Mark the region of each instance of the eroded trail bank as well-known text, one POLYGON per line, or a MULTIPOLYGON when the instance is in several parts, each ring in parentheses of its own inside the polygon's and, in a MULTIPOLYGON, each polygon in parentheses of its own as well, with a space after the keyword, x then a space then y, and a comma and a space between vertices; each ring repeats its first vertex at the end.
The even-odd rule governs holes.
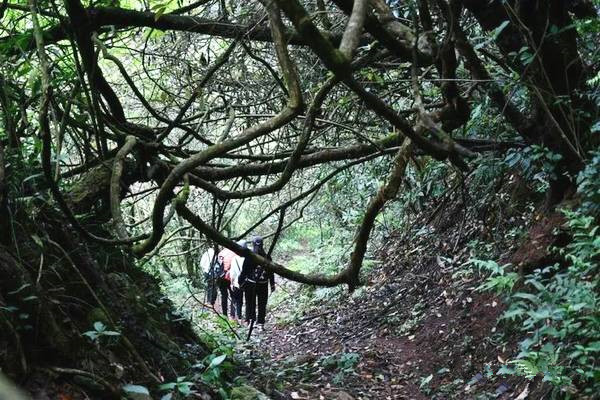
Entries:
MULTIPOLYGON (((187 372, 193 364, 210 352, 208 346, 198 338, 189 322, 175 315, 173 305, 162 293, 158 279, 139 269, 129 255, 111 246, 87 243, 53 210, 43 204, 35 209, 15 215, 20 223, 13 226, 14 245, 10 247, 0 246, 0 371, 34 399, 119 399, 139 392, 159 396, 158 384, 174 380, 187 372)), ((213 390, 205 385, 198 391, 208 396, 213 390)), ((107 235, 106 231, 96 230, 96 234, 107 235)))

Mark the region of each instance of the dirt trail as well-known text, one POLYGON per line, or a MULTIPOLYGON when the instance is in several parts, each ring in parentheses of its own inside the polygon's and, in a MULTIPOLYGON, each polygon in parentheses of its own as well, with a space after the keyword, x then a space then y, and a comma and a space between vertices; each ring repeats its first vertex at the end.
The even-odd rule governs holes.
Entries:
POLYGON ((505 382, 486 375, 486 371, 499 369, 501 360, 508 358, 494 342, 496 321, 502 309, 496 298, 466 290, 454 293, 444 286, 444 278, 434 282, 390 282, 367 287, 362 293, 322 304, 309 310, 306 315, 291 323, 272 325, 267 331, 256 334, 255 349, 261 353, 264 364, 261 368, 267 388, 275 399, 468 399, 488 393, 491 398, 510 399, 521 386, 521 382, 505 382))
MULTIPOLYGON (((446 235, 433 234, 422 238, 418 245, 404 238, 390 239, 382 257, 387 261, 377 275, 354 293, 336 294, 317 301, 311 306, 304 305, 304 313, 288 323, 275 323, 276 318, 286 314, 285 304, 273 307, 268 323, 271 327, 265 332, 257 334, 254 350, 260 354, 257 365, 261 372, 255 383, 263 388, 273 399, 479 399, 512 399, 527 390, 528 382, 494 374, 515 350, 514 345, 496 333, 496 323, 503 309, 500 299, 475 291, 481 278, 456 274, 468 258, 465 242, 477 231, 448 231, 446 235)), ((284 286, 291 304, 303 288, 298 285, 289 283, 284 286)))
MULTIPOLYGON (((386 328, 363 327, 362 329, 352 329, 337 313, 330 312, 292 326, 278 326, 267 332, 263 340, 269 343, 268 355, 280 369, 300 366, 312 371, 299 381, 305 385, 290 385, 289 389, 290 397, 310 399, 325 398, 349 398, 350 395, 359 399, 426 399, 411 380, 419 370, 418 364, 430 354, 419 352, 415 343, 392 333, 386 328), (344 370, 347 364, 348 371, 344 370)), ((355 314, 350 314, 348 321, 360 316, 355 314)))

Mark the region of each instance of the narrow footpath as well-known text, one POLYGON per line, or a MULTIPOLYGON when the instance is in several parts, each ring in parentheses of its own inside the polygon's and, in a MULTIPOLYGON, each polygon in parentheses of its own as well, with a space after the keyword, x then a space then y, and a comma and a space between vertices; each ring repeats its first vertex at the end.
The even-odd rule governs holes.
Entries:
POLYGON ((489 294, 476 291, 479 282, 475 277, 456 275, 469 254, 464 250, 459 250, 451 257, 443 250, 451 237, 432 237, 410 251, 403 248, 409 244, 399 239, 389 246, 396 250, 383 255, 389 265, 402 272, 393 274, 383 272, 353 293, 348 293, 346 288, 315 290, 312 304, 302 306, 300 315, 290 315, 289 308, 299 306, 293 302, 308 288, 292 283, 280 285, 277 304, 271 304, 266 332, 257 332, 252 341, 249 378, 272 398, 279 399, 502 399, 526 398, 530 383, 517 378, 494 375, 514 350, 514 344, 503 342, 496 332, 497 319, 503 310, 500 300, 489 294), (326 294, 319 298, 318 290, 326 294))

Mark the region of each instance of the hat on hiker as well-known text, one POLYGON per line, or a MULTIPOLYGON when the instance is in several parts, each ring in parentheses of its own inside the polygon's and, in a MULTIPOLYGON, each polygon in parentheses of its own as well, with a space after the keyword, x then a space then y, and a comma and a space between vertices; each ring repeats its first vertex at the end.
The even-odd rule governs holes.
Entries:
POLYGON ((257 236, 253 237, 252 243, 256 246, 262 246, 263 244, 263 238, 260 236, 257 236))

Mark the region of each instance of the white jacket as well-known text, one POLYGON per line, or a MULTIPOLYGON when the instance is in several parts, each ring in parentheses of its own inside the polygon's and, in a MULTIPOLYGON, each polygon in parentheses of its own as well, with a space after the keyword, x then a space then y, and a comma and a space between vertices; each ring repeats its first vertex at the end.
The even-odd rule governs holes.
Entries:
POLYGON ((208 274, 210 271, 210 269, 215 257, 215 252, 213 248, 210 248, 202 254, 200 262, 200 265, 204 273, 208 274))
POLYGON ((239 282, 238 279, 241 273, 243 264, 244 262, 244 257, 238 256, 237 256, 232 260, 230 271, 229 271, 231 282, 232 287, 240 288, 239 282))

